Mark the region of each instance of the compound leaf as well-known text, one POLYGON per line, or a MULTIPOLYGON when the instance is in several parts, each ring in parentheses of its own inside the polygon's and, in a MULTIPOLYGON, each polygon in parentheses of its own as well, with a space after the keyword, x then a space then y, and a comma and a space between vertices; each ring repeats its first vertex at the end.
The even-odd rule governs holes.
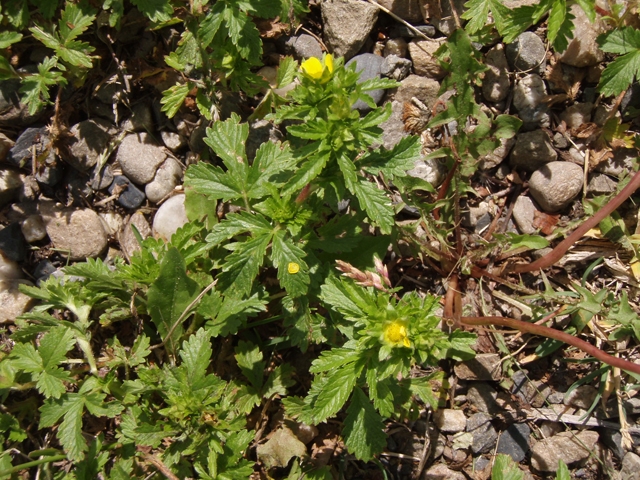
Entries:
POLYGON ((360 460, 368 461, 383 450, 386 445, 386 436, 384 432, 384 424, 381 417, 376 411, 367 397, 361 389, 356 387, 349 406, 347 410, 347 416, 344 421, 344 425, 343 434, 345 438, 345 443, 351 452, 360 460))

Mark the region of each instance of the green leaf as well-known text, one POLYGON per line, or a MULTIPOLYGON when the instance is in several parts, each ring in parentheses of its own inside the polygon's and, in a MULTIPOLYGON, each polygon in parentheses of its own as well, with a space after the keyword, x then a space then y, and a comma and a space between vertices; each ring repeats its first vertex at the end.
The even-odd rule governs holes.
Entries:
POLYGON ((495 458, 494 464, 492 468, 491 477, 492 480, 524 480, 524 473, 518 467, 518 466, 509 455, 503 454, 498 454, 495 458))
POLYGON ((484 28, 488 21, 488 17, 491 5, 491 0, 471 0, 464 4, 466 11, 460 16, 464 19, 469 21, 465 27, 469 33, 474 33, 484 28))
POLYGON ((290 195, 297 191, 309 183, 321 173, 329 160, 329 152, 325 151, 319 151, 315 154, 306 158, 301 166, 296 171, 285 187, 281 195, 284 196, 290 195))
POLYGON ((273 265, 277 270, 278 279, 283 287, 292 298, 306 294, 309 286, 310 279, 308 271, 309 267, 303 259, 307 255, 301 248, 294 244, 291 239, 285 239, 285 232, 279 229, 273 237, 272 248, 272 257, 273 265))
POLYGON ((421 148, 420 137, 415 135, 402 138, 391 150, 376 151, 358 160, 357 165, 372 175, 378 175, 381 171, 385 178, 392 180, 396 177, 403 177, 407 175, 406 171, 415 167, 415 162, 421 158, 421 148))
POLYGON ((195 335, 191 335, 188 340, 184 341, 180 352, 180 356, 182 360, 182 365, 185 367, 190 385, 195 385, 205 377, 212 353, 211 343, 209 339, 209 334, 202 328, 197 331, 195 335))
POLYGON ((272 235, 268 233, 250 239, 243 242, 239 242, 228 245, 227 248, 233 248, 233 253, 227 257, 223 268, 223 272, 220 276, 220 286, 222 290, 226 290, 233 289, 233 293, 238 296, 248 295, 252 291, 254 281, 264 260, 267 248, 271 241, 272 235))
POLYGON ((84 397, 78 394, 67 394, 56 400, 47 399, 40 409, 41 414, 40 419, 40 428, 52 427, 64 416, 62 423, 58 426, 57 436, 70 460, 80 460, 84 457, 84 453, 87 449, 87 445, 82 434, 82 417, 84 406, 84 397))
MULTIPOLYGON (((567 465, 561 460, 563 459, 559 459, 558 462, 558 468, 556 472, 556 475, 555 480, 571 480, 571 475, 567 465)), ((516 480, 520 480, 518 479, 513 479, 516 480)))
POLYGON ((622 55, 607 66, 602 73, 598 88, 602 95, 606 96, 617 95, 626 89, 633 83, 634 79, 640 78, 640 31, 631 27, 626 27, 613 30, 610 33, 601 35, 598 39, 598 43, 603 51, 611 53, 617 53, 622 55))
POLYGON ((549 241, 545 238, 538 235, 521 234, 508 233, 506 236, 510 245, 510 247, 508 251, 524 247, 535 250, 545 248, 549 245, 549 241))
POLYGON ((241 180, 229 175, 219 167, 204 162, 200 162, 196 164, 189 166, 185 174, 185 186, 188 195, 190 189, 197 193, 205 195, 213 200, 220 199, 224 201, 241 198, 242 194, 242 185, 241 180))
POLYGON ((295 160, 288 144, 275 143, 270 141, 262 144, 256 153, 256 156, 249 170, 245 187, 247 197, 257 199, 261 198, 269 194, 271 188, 275 185, 280 185, 283 183, 276 181, 275 176, 287 170, 292 169, 295 165, 295 160))
POLYGON ((256 235, 264 235, 271 231, 273 227, 267 218, 260 214, 252 214, 248 212, 240 212, 227 215, 226 219, 215 225, 210 234, 206 237, 206 241, 214 245, 220 244, 223 240, 229 239, 241 233, 250 232, 256 235))
POLYGON ((333 416, 343 407, 350 395, 356 383, 358 375, 355 363, 350 363, 330 375, 322 385, 313 405, 313 418, 316 423, 324 422, 328 418, 333 416))
POLYGON ((161 111, 166 112, 167 116, 170 118, 174 117, 183 103, 190 90, 189 83, 185 84, 178 84, 171 87, 163 92, 163 96, 160 103, 162 104, 161 111))
POLYGON ((392 417, 396 409, 393 395, 389 386, 390 384, 390 379, 386 378, 381 381, 378 377, 378 371, 374 368, 367 369, 367 385, 369 388, 369 396, 378 412, 385 417, 392 417))
POLYGON ((252 386, 257 390, 260 390, 263 384, 264 371, 266 364, 263 360, 263 355, 258 346, 250 342, 244 341, 241 340, 235 350, 235 357, 239 367, 252 386))
POLYGON ((186 268, 183 257, 175 247, 170 247, 166 253, 160 264, 160 272, 158 277, 149 288, 148 295, 148 308, 151 318, 163 340, 167 342, 168 349, 174 353, 177 349, 177 342, 184 331, 180 323, 168 337, 170 331, 181 316, 183 323, 188 316, 183 314, 189 305, 199 293, 199 285, 186 275, 186 268))
POLYGON ((321 352, 319 357, 313 360, 311 368, 308 370, 312 373, 330 372, 331 371, 342 367, 347 364, 355 362, 359 357, 359 352, 353 349, 345 348, 333 348, 330 350, 326 350, 321 352))
POLYGON ((22 100, 28 107, 30 115, 33 115, 44 106, 50 104, 49 86, 58 85, 66 85, 67 81, 59 70, 52 70, 57 67, 60 68, 57 63, 57 57, 45 58, 38 66, 38 73, 24 77, 19 91, 23 95, 22 100))
POLYGON ((384 432, 384 424, 380 415, 376 412, 368 398, 361 389, 356 387, 349 406, 347 410, 347 416, 344 421, 343 434, 345 438, 345 443, 349 450, 355 455, 357 459, 365 461, 371 460, 376 455, 383 451, 386 445, 386 436, 384 432))
POLYGON ((131 3, 136 6, 141 13, 142 13, 153 22, 158 23, 166 22, 170 20, 173 13, 173 8, 169 0, 131 0, 131 3))
POLYGON ((197 34, 203 49, 210 45, 221 26, 224 19, 223 9, 227 7, 224 2, 217 2, 203 20, 201 20, 198 26, 197 34))
POLYGON ((11 45, 20 41, 23 35, 17 32, 8 31, 0 32, 0 49, 6 49, 11 45))
POLYGON ((390 233, 395 223, 394 216, 394 211, 391 205, 391 202, 384 192, 374 184, 365 179, 361 179, 354 184, 354 192, 361 206, 375 225, 379 226, 380 230, 384 235, 390 233))
POLYGON ((215 122, 213 126, 206 129, 206 135, 204 141, 223 161, 229 172, 240 182, 246 181, 248 169, 245 148, 249 132, 249 125, 246 123, 240 123, 240 117, 234 113, 229 119, 223 122, 215 122))
POLYGON ((85 32, 94 21, 96 17, 92 12, 84 12, 80 6, 70 2, 66 3, 59 22, 59 33, 62 43, 68 46, 80 35, 85 32))
POLYGON ((42 337, 38 351, 42 357, 43 365, 45 369, 51 368, 56 366, 62 361, 66 359, 66 354, 72 348, 75 343, 75 339, 71 329, 64 327, 54 327, 42 337))

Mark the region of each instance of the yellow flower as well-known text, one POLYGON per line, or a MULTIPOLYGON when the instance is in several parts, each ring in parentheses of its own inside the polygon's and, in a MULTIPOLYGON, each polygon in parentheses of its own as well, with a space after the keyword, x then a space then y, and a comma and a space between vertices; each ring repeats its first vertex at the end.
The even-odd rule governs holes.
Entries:
POLYGON ((331 54, 326 54, 323 58, 322 63, 317 57, 312 57, 302 62, 301 69, 305 74, 315 80, 321 80, 323 83, 329 80, 330 77, 334 70, 333 57, 331 54))
POLYGON ((394 321, 388 323, 383 329, 383 337, 384 341, 394 346, 401 346, 410 347, 411 345, 408 335, 407 329, 404 323, 395 319, 394 321))
POLYGON ((300 268, 299 264, 298 264, 294 262, 290 262, 287 267, 287 270, 289 274, 295 274, 299 272, 300 268))

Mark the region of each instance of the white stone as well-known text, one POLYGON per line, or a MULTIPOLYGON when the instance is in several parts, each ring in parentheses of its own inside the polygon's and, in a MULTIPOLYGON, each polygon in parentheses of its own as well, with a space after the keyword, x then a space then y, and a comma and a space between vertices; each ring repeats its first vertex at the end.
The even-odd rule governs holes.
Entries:
POLYGON ((28 243, 32 243, 37 242, 44 239, 47 235, 46 228, 42 218, 40 215, 31 215, 25 219, 21 226, 22 233, 28 243))
POLYGON ((117 235, 119 231, 123 228, 124 220, 121 215, 115 212, 103 212, 99 214, 103 227, 107 235, 113 236, 117 235))
POLYGON ((173 190, 180 181, 182 177, 182 167, 174 158, 168 157, 164 163, 159 167, 152 182, 148 183, 145 188, 145 193, 149 201, 156 203, 164 198, 173 191, 173 190))
POLYGON ((174 233, 181 227, 188 222, 184 203, 185 199, 185 194, 180 194, 172 197, 162 204, 156 213, 153 223, 153 234, 156 238, 160 238, 169 241, 174 233))
POLYGON ((0 251, 0 281, 19 279, 25 277, 22 271, 17 263, 5 257, 2 251, 0 251))
POLYGON ((29 282, 22 280, 0 280, 0 304, 3 308, 0 308, 0 324, 7 322, 13 322, 19 316, 29 310, 30 306, 34 303, 34 299, 19 291, 19 285, 22 283, 30 285, 29 282))
POLYGON ((462 410, 446 409, 440 409, 435 411, 433 417, 435 424, 440 431, 448 433, 457 433, 465 430, 467 421, 465 414, 462 410))

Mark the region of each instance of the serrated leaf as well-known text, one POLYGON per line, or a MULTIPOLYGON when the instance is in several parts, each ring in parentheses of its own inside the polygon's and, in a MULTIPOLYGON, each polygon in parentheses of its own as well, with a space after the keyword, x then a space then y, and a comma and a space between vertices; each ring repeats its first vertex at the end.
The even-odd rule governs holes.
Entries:
POLYGON ((86 31, 89 26, 93 23, 96 17, 95 14, 88 11, 86 12, 78 5, 69 2, 66 4, 61 16, 59 23, 59 32, 62 42, 67 46, 80 35, 86 31))
POLYGON ((11 45, 20 41, 23 35, 17 32, 8 31, 0 32, 0 49, 6 49, 11 45))
POLYGON ((328 152, 324 151, 318 151, 317 153, 304 159, 303 164, 297 169, 295 173, 286 185, 282 193, 282 196, 290 195, 308 184, 320 174, 328 162, 330 157, 328 152))
POLYGON ((256 390, 260 390, 262 386, 266 362, 263 361, 263 356, 258 346, 250 342, 240 340, 235 350, 235 358, 242 372, 256 390))
POLYGON ((179 85, 175 85, 164 91, 163 96, 160 102, 162 104, 161 111, 167 112, 166 113, 169 118, 174 117, 183 103, 190 90, 189 84, 183 84, 179 85))
POLYGON ((32 344, 28 343, 16 343, 11 353, 12 361, 14 366, 27 372, 31 372, 36 373, 42 371, 44 367, 42 359, 40 355, 32 344))
POLYGON ((167 345, 171 352, 175 352, 178 346, 177 342, 183 331, 181 324, 170 331, 182 315, 182 321, 186 320, 187 316, 182 314, 199 293, 199 285, 187 276, 185 263, 180 253, 175 247, 171 247, 167 251, 160 264, 160 271, 158 277, 148 289, 148 309, 152 319, 162 339, 167 341, 167 345))
POLYGON ((410 136, 402 138, 391 150, 383 150, 375 151, 359 160, 356 164, 372 175, 378 175, 381 171, 385 177, 391 179, 398 177, 407 176, 406 171, 415 167, 415 162, 421 158, 421 145, 419 136, 410 136))
POLYGON ((238 177, 238 181, 245 181, 247 174, 247 161, 245 151, 245 146, 249 132, 249 125, 246 123, 240 123, 240 118, 237 114, 233 113, 229 119, 223 122, 215 122, 213 126, 206 129, 207 134, 204 141, 223 161, 228 170, 238 177))
POLYGON ((223 290, 233 289, 233 294, 239 296, 248 295, 253 287, 253 283, 263 262, 266 251, 272 237, 270 233, 252 238, 243 242, 238 242, 228 246, 234 248, 234 252, 225 259, 225 263, 223 268, 223 272, 220 276, 220 288, 223 290))
POLYGON ((303 259, 307 255, 301 248, 295 245, 291 239, 285 239, 285 232, 280 230, 275 233, 272 243, 272 258, 273 264, 277 271, 278 280, 282 286, 292 298, 306 294, 308 289, 310 279, 308 271, 309 267, 303 259))
POLYGON ((215 225, 210 234, 206 237, 206 241, 214 245, 218 244, 224 240, 229 239, 241 233, 250 232, 257 235, 263 235, 274 229, 267 218, 260 214, 252 214, 248 212, 238 212, 240 213, 229 214, 226 219, 215 225))
POLYGON ((464 4, 466 11, 460 16, 464 19, 469 21, 465 27, 469 33, 474 33, 484 28, 487 23, 491 4, 491 0, 471 0, 464 4))
POLYGON ((258 199, 263 197, 270 193, 270 187, 282 183, 275 181, 274 176, 294 167, 295 161, 290 148, 288 144, 284 144, 271 142, 266 142, 261 145, 256 153, 256 156, 249 170, 245 187, 247 198, 258 199))
POLYGON ((391 233, 392 228, 395 224, 394 215, 394 211, 391 205, 391 201, 382 190, 378 189, 376 185, 364 179, 361 179, 354 184, 354 192, 361 206, 367 214, 374 224, 378 226, 383 234, 391 233))
POLYGON ((180 356, 182 360, 182 365, 185 367, 190 385, 194 385, 205 377, 212 353, 211 343, 209 339, 209 334, 202 328, 197 331, 195 335, 191 335, 188 340, 184 341, 180 352, 180 356))
POLYGON ((640 77, 640 51, 621 56, 608 65, 603 72, 601 78, 598 88, 602 95, 607 96, 616 96, 625 90, 633 83, 634 79, 640 77))
POLYGON ((375 410, 368 398, 360 388, 355 388, 350 404, 347 410, 347 416, 344 421, 343 434, 345 438, 345 443, 349 450, 355 455, 357 459, 365 461, 371 460, 375 455, 380 453, 386 447, 386 436, 384 432, 384 424, 381 417, 375 410))
POLYGON ((312 373, 330 372, 331 371, 342 367, 347 364, 355 362, 359 357, 359 353, 355 350, 347 348, 333 348, 330 350, 326 350, 321 352, 319 357, 312 361, 312 365, 309 370, 312 373))
POLYGON ((217 2, 203 20, 201 20, 198 26, 197 34, 203 48, 208 47, 219 30, 224 20, 224 15, 223 11, 226 5, 224 2, 217 2))
POLYGON ((136 6, 141 13, 142 13, 153 22, 160 23, 169 21, 173 12, 173 8, 169 0, 131 0, 131 3, 136 6))
POLYGON ((278 69, 276 79, 276 83, 278 88, 286 86, 293 82, 297 74, 298 68, 298 64, 293 57, 288 56, 281 59, 278 69))
POLYGON ((70 328, 62 327, 54 327, 42 337, 38 350, 42 359, 44 368, 47 369, 57 366, 60 362, 66 359, 66 354, 73 346, 75 342, 74 335, 70 328))
POLYGON ((229 175, 219 167, 204 162, 200 162, 190 166, 185 173, 185 188, 193 190, 197 193, 205 195, 213 200, 220 199, 224 201, 240 198, 242 194, 242 189, 241 180, 229 175))
POLYGON ((378 412, 385 417, 391 417, 396 409, 393 395, 389 387, 390 379, 386 378, 381 381, 378 377, 378 371, 374 368, 367 369, 367 384, 369 388, 369 396, 378 412))
POLYGON ((492 480, 524 480, 524 473, 518 467, 518 466, 509 455, 503 454, 498 454, 495 458, 494 464, 492 468, 491 476, 492 480))
POLYGON ((65 451, 71 460, 80 460, 84 457, 83 453, 88 448, 81 431, 82 423, 82 415, 84 407, 84 397, 78 394, 67 394, 60 398, 55 400, 47 400, 40 409, 41 413, 39 427, 42 428, 50 427, 56 424, 61 417, 65 416, 57 431, 57 436, 65 451))
POLYGON ((287 388, 296 384, 296 381, 292 378, 294 371, 293 367, 289 364, 283 364, 274 369, 266 380, 262 389, 264 398, 270 398, 276 394, 283 396, 287 395, 287 388))
POLYGON ((313 405, 313 417, 316 423, 324 422, 328 417, 332 417, 343 407, 350 395, 356 383, 358 373, 356 373, 356 362, 344 366, 337 371, 333 373, 327 378, 317 396, 313 405))

